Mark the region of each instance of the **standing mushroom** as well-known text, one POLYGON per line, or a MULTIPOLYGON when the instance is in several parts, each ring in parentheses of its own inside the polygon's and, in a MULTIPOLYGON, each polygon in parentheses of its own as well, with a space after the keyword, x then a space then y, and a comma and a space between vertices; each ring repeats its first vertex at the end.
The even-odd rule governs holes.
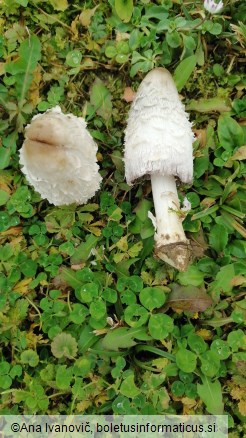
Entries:
POLYGON ((180 100, 177 89, 170 73, 164 68, 156 68, 146 75, 139 88, 133 101, 129 114, 127 126, 125 133, 125 171, 127 183, 131 185, 134 181, 142 177, 150 177, 151 181, 156 219, 152 220, 156 228, 155 239, 155 252, 158 257, 183 272, 187 267, 190 257, 189 241, 186 237, 182 225, 182 220, 180 216, 180 207, 175 180, 175 176, 185 183, 192 183, 193 168, 192 145, 194 138, 188 117, 180 100))
POLYGON ((87 202, 95 193, 99 189, 100 183, 102 178, 98 172, 99 167, 96 161, 97 146, 90 134, 86 128, 86 123, 84 119, 70 114, 63 114, 60 107, 56 107, 41 114, 34 116, 31 122, 25 129, 25 140, 20 152, 20 163, 23 167, 22 170, 30 184, 40 193, 42 198, 47 200, 54 205, 62 205, 74 203, 83 204, 87 202))

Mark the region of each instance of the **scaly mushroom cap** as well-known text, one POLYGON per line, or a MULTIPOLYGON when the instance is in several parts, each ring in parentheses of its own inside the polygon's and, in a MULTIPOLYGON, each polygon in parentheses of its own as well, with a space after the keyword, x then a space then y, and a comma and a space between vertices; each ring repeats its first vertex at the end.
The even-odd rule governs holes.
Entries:
POLYGON ((58 106, 41 114, 34 116, 30 124, 25 128, 25 140, 20 151, 20 164, 23 166, 22 171, 31 185, 40 193, 43 199, 48 199, 49 202, 55 205, 62 205, 74 203, 83 204, 87 202, 95 193, 99 189, 100 183, 102 178, 98 172, 99 167, 96 162, 97 145, 86 128, 86 123, 84 119, 70 114, 66 115, 62 113, 61 108, 58 106))
POLYGON ((149 72, 140 85, 130 109, 127 126, 125 133, 125 171, 127 183, 131 185, 136 179, 153 174, 169 175, 178 176, 180 180, 186 183, 192 182, 193 172, 192 144, 194 139, 187 113, 185 113, 184 107, 180 100, 175 84, 170 73, 164 68, 156 68, 149 72))

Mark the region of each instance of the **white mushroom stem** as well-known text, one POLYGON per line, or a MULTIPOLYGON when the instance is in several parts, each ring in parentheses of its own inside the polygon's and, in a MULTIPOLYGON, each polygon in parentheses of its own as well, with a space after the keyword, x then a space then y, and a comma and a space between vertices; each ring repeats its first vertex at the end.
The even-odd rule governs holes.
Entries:
POLYGON ((151 182, 156 218, 156 231, 155 236, 156 246, 155 251, 157 256, 174 267, 182 271, 186 269, 190 258, 189 241, 186 237, 182 225, 182 219, 179 214, 180 206, 176 187, 175 178, 172 176, 162 176, 154 173, 151 177, 151 182))

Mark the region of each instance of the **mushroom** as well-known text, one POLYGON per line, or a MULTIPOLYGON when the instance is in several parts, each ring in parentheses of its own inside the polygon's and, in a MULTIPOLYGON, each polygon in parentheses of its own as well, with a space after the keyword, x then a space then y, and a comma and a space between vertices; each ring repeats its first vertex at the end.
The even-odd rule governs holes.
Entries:
POLYGON ((81 204, 85 203, 92 197, 99 188, 102 179, 98 171, 99 167, 96 161, 97 146, 87 129, 85 120, 81 117, 77 117, 71 114, 63 114, 60 107, 57 106, 41 114, 34 116, 31 122, 25 129, 25 140, 20 151, 20 164, 23 166, 22 171, 25 175, 28 181, 42 197, 55 205, 62 205, 74 203, 81 204))
POLYGON ((156 229, 155 236, 155 255, 180 271, 186 270, 190 257, 190 248, 189 241, 186 237, 182 225, 182 220, 175 179, 177 176, 183 183, 191 183, 193 175, 193 166, 192 145, 194 138, 188 116, 180 99, 174 82, 170 73, 164 68, 155 68, 146 75, 137 92, 130 109, 127 126, 125 132, 125 173, 127 182, 130 186, 136 180, 142 177, 150 177, 156 218, 149 214, 156 229))

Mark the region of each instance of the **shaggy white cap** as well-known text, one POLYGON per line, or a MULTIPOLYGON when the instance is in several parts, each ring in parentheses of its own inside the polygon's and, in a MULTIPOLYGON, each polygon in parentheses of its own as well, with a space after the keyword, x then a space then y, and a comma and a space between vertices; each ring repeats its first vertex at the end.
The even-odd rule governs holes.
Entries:
POLYGON ((192 145, 194 138, 188 116, 179 98, 177 89, 170 73, 164 68, 156 68, 148 73, 142 82, 137 92, 131 107, 129 114, 127 127, 125 131, 125 171, 127 183, 131 185, 138 178, 154 174, 178 176, 180 180, 186 183, 192 182, 193 172, 193 168, 192 145))
POLYGON ((97 146, 86 127, 86 123, 84 119, 70 114, 63 114, 60 107, 56 107, 41 114, 34 116, 31 122, 25 129, 25 140, 20 152, 20 163, 23 167, 22 170, 30 184, 41 194, 42 198, 47 200, 54 205, 62 205, 74 203, 80 204, 84 204, 92 197, 99 188, 102 178, 98 172, 99 168, 96 162, 96 158, 97 146))

